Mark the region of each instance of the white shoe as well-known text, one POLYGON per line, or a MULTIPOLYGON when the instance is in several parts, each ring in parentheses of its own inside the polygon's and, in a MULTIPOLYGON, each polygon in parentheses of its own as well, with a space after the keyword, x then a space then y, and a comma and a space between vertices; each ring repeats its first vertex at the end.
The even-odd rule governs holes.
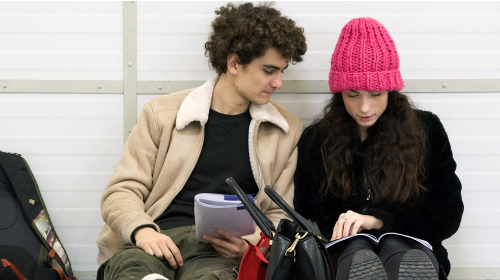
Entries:
POLYGON ((167 280, 169 279, 159 274, 155 273, 147 275, 141 280, 167 280))

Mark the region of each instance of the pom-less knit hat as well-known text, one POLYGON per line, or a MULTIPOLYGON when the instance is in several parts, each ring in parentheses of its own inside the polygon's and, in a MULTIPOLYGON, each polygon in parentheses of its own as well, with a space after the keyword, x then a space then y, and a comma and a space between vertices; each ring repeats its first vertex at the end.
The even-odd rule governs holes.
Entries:
POLYGON ((348 22, 342 30, 335 48, 331 61, 331 70, 329 76, 329 83, 331 92, 334 93, 349 90, 382 91, 394 91, 401 90, 404 86, 402 78, 399 69, 399 57, 394 42, 387 31, 382 24, 371 18, 356 18, 348 22))

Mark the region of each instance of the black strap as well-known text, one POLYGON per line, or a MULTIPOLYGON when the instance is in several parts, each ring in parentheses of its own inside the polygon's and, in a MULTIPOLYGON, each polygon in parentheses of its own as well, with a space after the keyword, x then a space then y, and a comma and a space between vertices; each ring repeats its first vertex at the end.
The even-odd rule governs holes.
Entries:
POLYGON ((266 184, 264 190, 269 197, 281 208, 304 230, 312 234, 312 235, 320 237, 321 234, 317 226, 310 221, 306 219, 290 207, 282 197, 270 186, 266 184))
POLYGON ((263 212, 253 203, 241 189, 236 182, 232 177, 226 179, 226 182, 238 197, 245 207, 258 226, 261 230, 267 237, 271 239, 273 238, 273 234, 276 230, 271 220, 265 216, 263 212))

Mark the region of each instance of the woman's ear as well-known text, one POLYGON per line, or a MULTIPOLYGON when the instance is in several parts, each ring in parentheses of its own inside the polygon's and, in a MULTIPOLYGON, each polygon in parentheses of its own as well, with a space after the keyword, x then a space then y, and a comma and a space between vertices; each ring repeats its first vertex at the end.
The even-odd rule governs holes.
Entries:
POLYGON ((236 75, 238 74, 239 65, 238 62, 238 56, 235 54, 229 54, 227 58, 227 69, 231 74, 236 75))

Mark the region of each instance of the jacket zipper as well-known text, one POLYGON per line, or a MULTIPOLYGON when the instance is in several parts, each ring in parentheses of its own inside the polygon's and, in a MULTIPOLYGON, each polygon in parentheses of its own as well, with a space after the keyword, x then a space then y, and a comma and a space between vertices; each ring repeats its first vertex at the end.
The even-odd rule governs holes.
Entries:
MULTIPOLYGON (((366 201, 370 201, 371 199, 371 190, 368 185, 367 183, 366 174, 364 170, 363 169, 364 180, 365 186, 367 189, 368 194, 366 198, 366 201)), ((364 206, 362 212, 362 213, 366 213, 365 212, 367 208, 367 206, 364 206)))
POLYGON ((371 200, 371 190, 367 183, 366 174, 364 170, 363 169, 364 180, 365 186, 367 189, 368 194, 366 200, 369 201, 371 200))

